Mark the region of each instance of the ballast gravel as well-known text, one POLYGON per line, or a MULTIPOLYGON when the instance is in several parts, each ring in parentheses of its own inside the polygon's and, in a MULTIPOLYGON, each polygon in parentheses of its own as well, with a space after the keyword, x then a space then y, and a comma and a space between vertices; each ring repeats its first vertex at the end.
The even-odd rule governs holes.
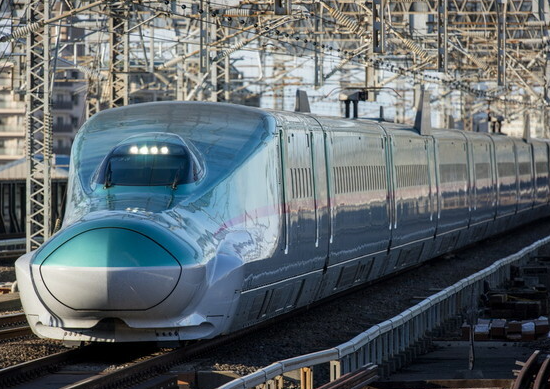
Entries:
MULTIPOLYGON (((210 357, 192 363, 194 370, 215 370, 232 371, 240 375, 245 375, 276 361, 333 347, 345 342, 376 324, 392 317, 417 303, 420 298, 426 297, 490 265, 495 261, 514 253, 536 241, 550 235, 550 219, 545 219, 519 228, 500 237, 494 237, 466 249, 448 254, 398 276, 367 287, 343 298, 310 309, 290 319, 260 330, 239 341, 238 345, 232 344, 220 348, 210 357)), ((0 343, 0 368, 6 367, 64 350, 60 342, 40 339, 34 337, 0 343)), ((13 267, 3 265, 0 269, 0 282, 13 281, 13 267)))

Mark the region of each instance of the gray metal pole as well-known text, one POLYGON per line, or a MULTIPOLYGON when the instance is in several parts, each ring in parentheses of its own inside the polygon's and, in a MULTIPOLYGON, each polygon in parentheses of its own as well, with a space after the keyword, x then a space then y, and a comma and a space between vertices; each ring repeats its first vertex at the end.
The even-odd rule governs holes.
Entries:
MULTIPOLYGON (((27 91, 25 100, 26 104, 26 160, 27 174, 26 185, 27 189, 26 204, 26 252, 37 249, 51 235, 51 173, 52 139, 51 97, 50 82, 51 75, 50 52, 50 25, 45 25, 39 31, 27 33, 26 70, 27 91)), ((28 23, 38 20, 50 20, 50 0, 29 0, 26 16, 28 23)))

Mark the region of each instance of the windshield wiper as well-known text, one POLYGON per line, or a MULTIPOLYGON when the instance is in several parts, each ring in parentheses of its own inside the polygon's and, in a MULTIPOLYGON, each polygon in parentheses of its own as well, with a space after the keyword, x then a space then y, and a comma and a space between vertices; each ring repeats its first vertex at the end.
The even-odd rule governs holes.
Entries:
POLYGON ((180 172, 181 169, 179 167, 178 170, 177 170, 173 181, 171 185, 172 190, 176 190, 178 185, 179 178, 180 172))
POLYGON ((112 186, 112 175, 111 162, 109 162, 107 166, 107 167, 105 175, 104 189, 106 189, 112 186))

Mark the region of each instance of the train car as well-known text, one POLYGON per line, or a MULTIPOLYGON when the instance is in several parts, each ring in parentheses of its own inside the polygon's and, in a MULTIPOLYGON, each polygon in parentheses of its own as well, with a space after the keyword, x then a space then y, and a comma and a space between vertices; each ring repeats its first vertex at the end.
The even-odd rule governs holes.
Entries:
POLYGON ((62 229, 36 251, 24 255, 15 264, 22 302, 31 328, 40 337, 60 339, 68 343, 153 341, 173 343, 193 339, 210 338, 251 326, 355 286, 416 265, 428 259, 549 213, 549 143, 541 140, 525 141, 500 135, 474 134, 450 130, 436 130, 424 136, 411 127, 372 120, 324 118, 302 113, 278 112, 227 104, 192 102, 158 102, 132 105, 100 112, 87 121, 78 133, 72 150, 67 207, 62 229))

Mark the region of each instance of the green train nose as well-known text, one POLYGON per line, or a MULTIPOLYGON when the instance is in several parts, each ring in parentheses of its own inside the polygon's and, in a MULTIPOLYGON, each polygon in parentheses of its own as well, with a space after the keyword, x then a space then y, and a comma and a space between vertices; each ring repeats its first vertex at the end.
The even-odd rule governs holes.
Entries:
POLYGON ((85 231, 73 237, 58 247, 41 262, 39 269, 43 281, 50 294, 63 305, 76 310, 145 310, 158 304, 168 297, 176 286, 181 275, 181 267, 178 261, 162 246, 143 234, 125 228, 105 227, 85 231))

